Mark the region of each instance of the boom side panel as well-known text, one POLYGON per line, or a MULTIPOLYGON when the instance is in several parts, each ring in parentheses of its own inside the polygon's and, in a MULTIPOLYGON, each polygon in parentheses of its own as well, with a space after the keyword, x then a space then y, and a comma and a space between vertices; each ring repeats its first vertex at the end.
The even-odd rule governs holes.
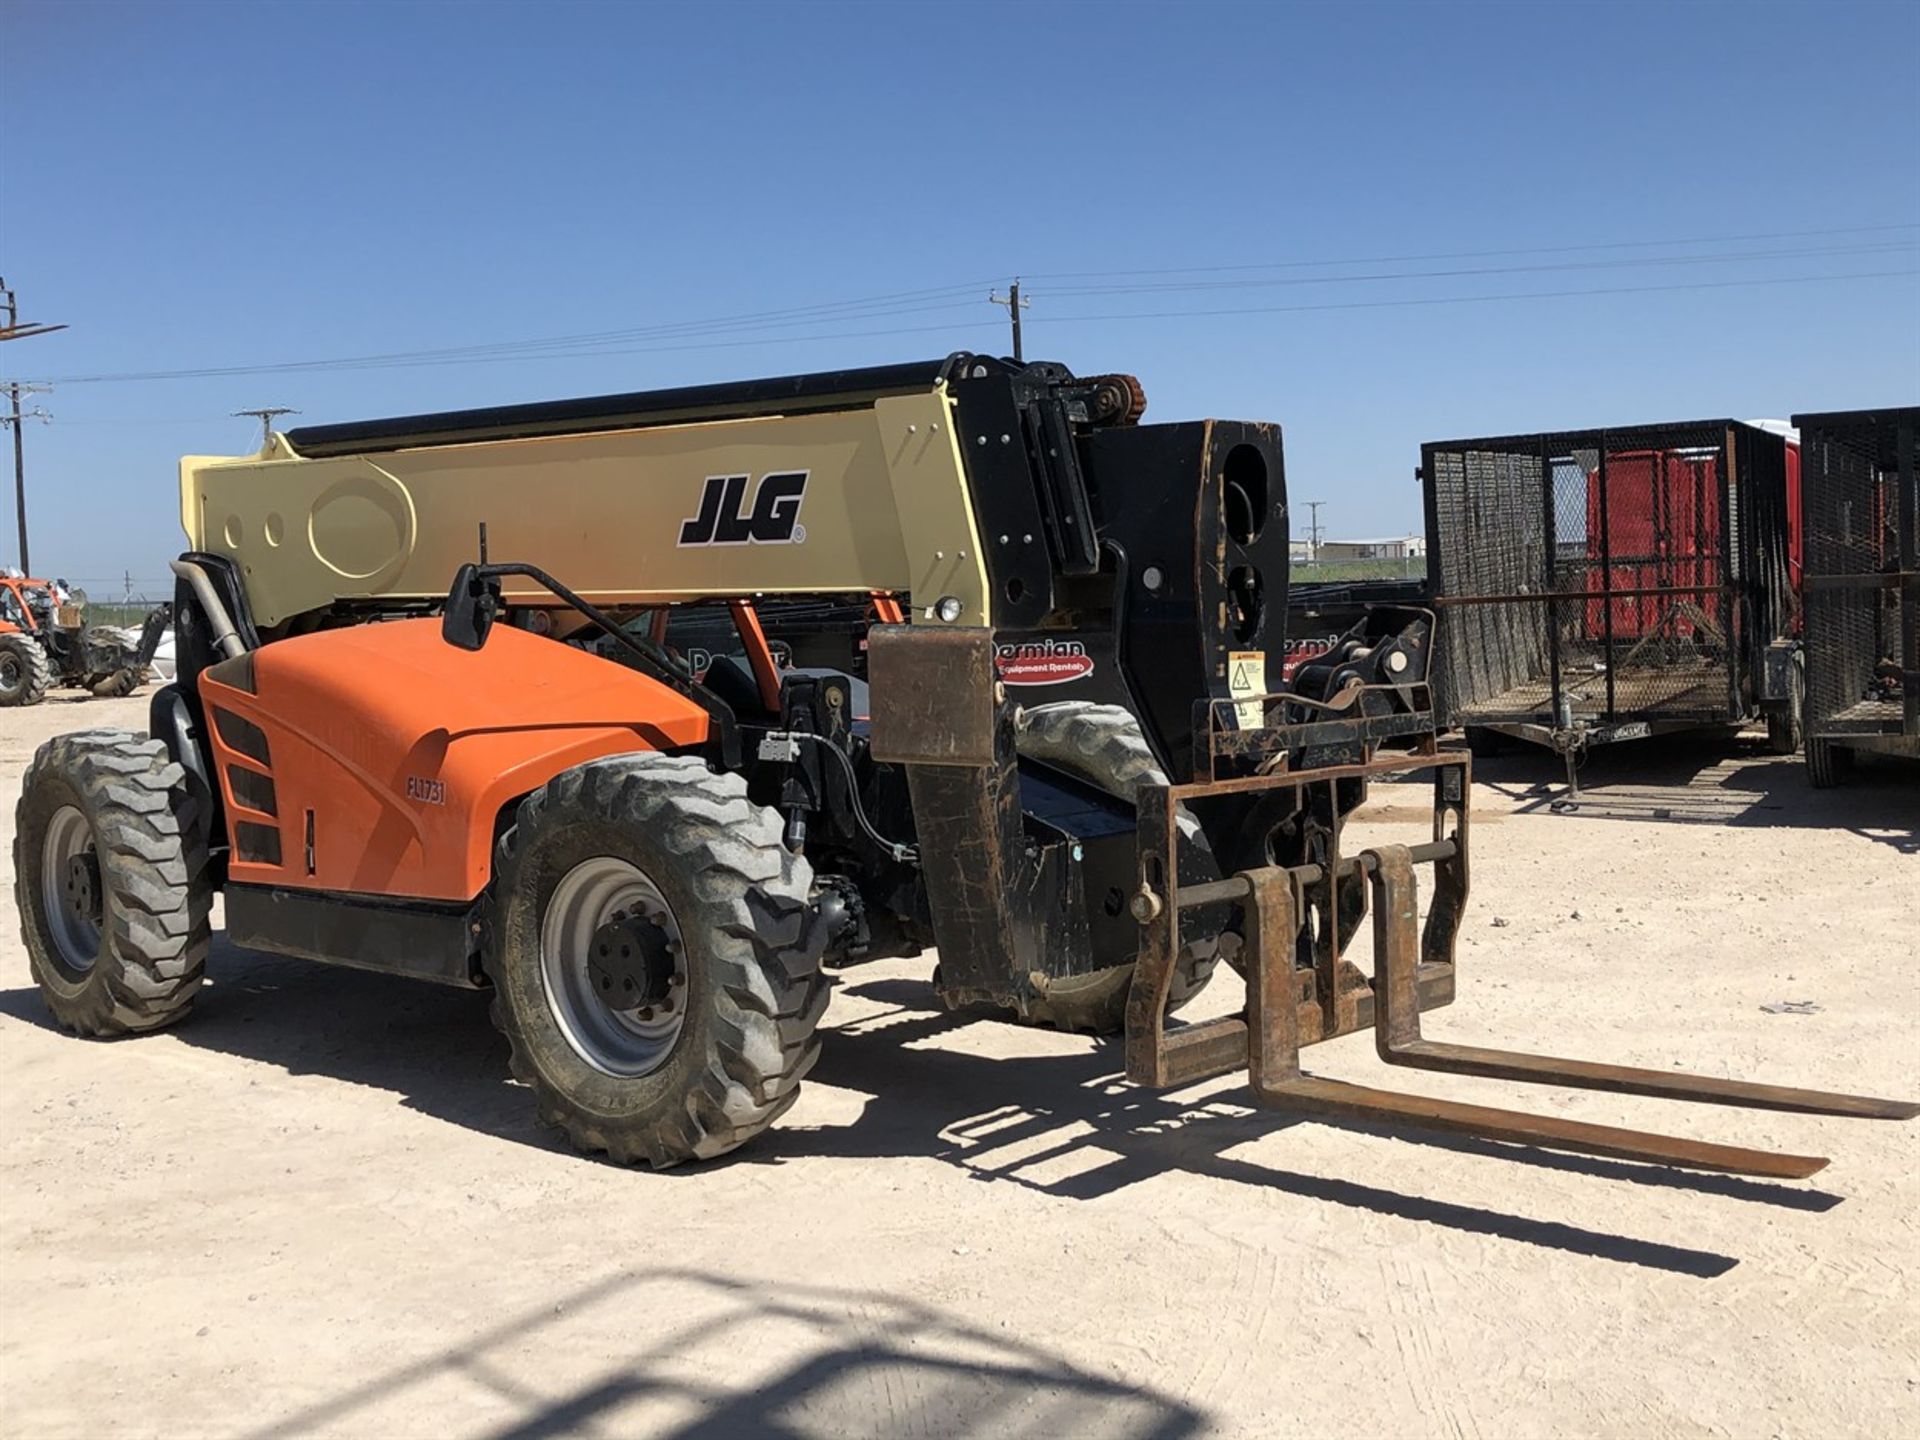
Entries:
MULTIPOLYGON (((963 467, 954 444, 944 388, 921 395, 882 398, 873 408, 407 449, 324 459, 302 459, 282 442, 269 458, 192 458, 182 463, 182 519, 192 547, 231 557, 242 567, 256 622, 268 628, 341 599, 429 600, 441 596, 458 565, 476 558, 480 524, 487 525, 491 552, 538 564, 599 606, 656 603, 726 594, 851 593, 942 585, 978 620, 987 590, 963 467), (788 477, 762 493, 768 476, 788 477)), ((508 603, 539 603, 547 596, 521 581, 508 603)))

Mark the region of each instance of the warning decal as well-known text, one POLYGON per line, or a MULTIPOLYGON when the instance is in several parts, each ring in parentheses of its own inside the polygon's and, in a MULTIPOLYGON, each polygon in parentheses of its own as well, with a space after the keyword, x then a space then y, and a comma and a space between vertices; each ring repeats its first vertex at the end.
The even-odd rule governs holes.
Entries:
MULTIPOLYGON (((1267 689, 1264 674, 1266 656, 1262 651, 1249 652, 1229 652, 1229 694, 1235 698, 1265 695, 1267 689)), ((1249 702, 1235 706, 1236 722, 1241 729, 1259 728, 1264 722, 1261 704, 1249 702)))

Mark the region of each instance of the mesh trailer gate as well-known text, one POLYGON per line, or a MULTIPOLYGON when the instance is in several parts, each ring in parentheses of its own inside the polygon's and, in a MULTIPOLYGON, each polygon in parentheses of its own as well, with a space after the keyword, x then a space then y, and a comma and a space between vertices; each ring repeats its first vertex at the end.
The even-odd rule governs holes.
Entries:
POLYGON ((1803 459, 1802 513, 1806 542, 1804 653, 1806 753, 1811 784, 1824 787, 1839 782, 1852 751, 1860 749, 1920 756, 1920 407, 1798 415, 1803 459))
POLYGON ((1421 449, 1432 602, 1441 613, 1443 663, 1437 702, 1446 723, 1544 743, 1567 757, 1570 787, 1577 755, 1589 745, 1700 726, 1740 724, 1765 712, 1776 750, 1795 747, 1789 637, 1797 626, 1796 531, 1789 497, 1797 477, 1798 452, 1779 435, 1738 421, 1712 420, 1430 443, 1421 449))

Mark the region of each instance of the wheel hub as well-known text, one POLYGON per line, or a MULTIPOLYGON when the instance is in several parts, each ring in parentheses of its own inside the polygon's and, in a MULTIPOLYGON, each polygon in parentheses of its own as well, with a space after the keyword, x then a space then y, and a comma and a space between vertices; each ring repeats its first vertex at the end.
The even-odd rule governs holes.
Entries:
POLYGON ((78 920, 97 926, 101 920, 101 887, 99 861, 96 854, 89 850, 71 855, 67 861, 63 883, 64 900, 69 911, 78 920))
POLYGON ((686 1020, 689 977, 682 933, 664 895, 652 879, 624 857, 601 855, 579 861, 560 880, 549 899, 541 924, 542 980, 551 1015, 570 1047, 589 1065, 607 1075, 631 1079, 654 1072, 673 1051, 686 1020))
POLYGON ((671 991, 675 968, 675 944, 664 928, 638 913, 603 923, 593 935, 588 954, 588 977, 601 1003, 614 1012, 643 1020, 653 1019, 654 1011, 672 1008, 671 991))

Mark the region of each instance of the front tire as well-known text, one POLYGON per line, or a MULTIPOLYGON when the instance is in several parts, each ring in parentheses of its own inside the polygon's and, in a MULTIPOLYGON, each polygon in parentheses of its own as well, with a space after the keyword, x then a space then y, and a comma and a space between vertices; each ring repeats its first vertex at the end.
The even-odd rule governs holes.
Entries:
POLYGON ((51 668, 46 649, 30 635, 17 633, 0 636, 0 707, 30 706, 42 702, 51 684, 51 668))
POLYGON ((32 973, 56 1022, 80 1035, 113 1036, 155 1030, 185 1016, 201 984, 210 940, 211 887, 204 850, 183 771, 161 742, 123 732, 97 731, 60 736, 40 747, 26 775, 17 809, 14 853, 16 900, 32 973))
POLYGON ((499 846, 500 932, 487 966, 496 991, 494 1019, 509 1041, 513 1073, 534 1090, 542 1119, 563 1131, 577 1148, 659 1168, 725 1154, 766 1128, 793 1103, 820 1050, 816 1032, 829 993, 819 963, 825 935, 810 906, 811 872, 805 860, 786 850, 775 812, 750 803, 740 776, 712 773, 700 758, 646 754, 597 761, 565 772, 528 798, 499 846))

